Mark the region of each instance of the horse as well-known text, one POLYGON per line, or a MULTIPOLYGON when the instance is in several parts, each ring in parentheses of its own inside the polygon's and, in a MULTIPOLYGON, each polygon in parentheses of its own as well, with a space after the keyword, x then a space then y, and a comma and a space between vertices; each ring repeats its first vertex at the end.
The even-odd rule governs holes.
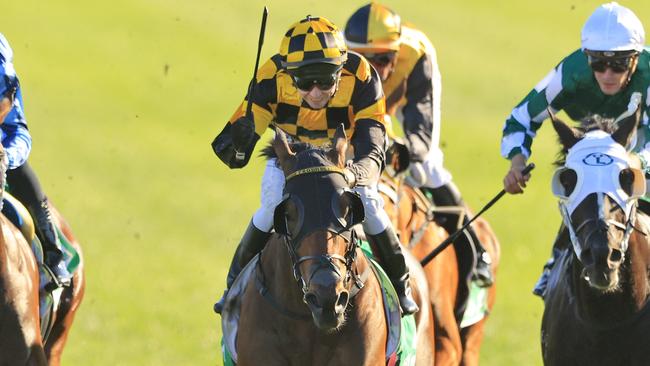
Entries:
MULTIPOLYGON (((467 248, 460 248, 450 245, 434 258, 424 269, 429 288, 431 306, 434 311, 435 337, 435 357, 436 365, 479 365, 479 355, 487 314, 481 320, 466 326, 460 326, 469 290, 467 282, 460 273, 469 274, 472 264, 468 262, 459 268, 459 258, 471 258, 467 248)), ((403 175, 398 174, 406 169, 408 162, 406 151, 401 151, 397 143, 388 156, 390 167, 381 179, 380 190, 385 202, 385 208, 400 236, 401 242, 419 260, 425 257, 450 235, 434 219, 436 213, 455 211, 459 214, 470 211, 466 208, 434 208, 420 190, 404 183, 403 175)), ((493 260, 490 268, 496 275, 500 254, 500 247, 495 234, 486 220, 479 218, 473 224, 476 233, 493 260)), ((496 295, 496 280, 494 285, 489 288, 487 294, 487 313, 492 310, 496 295)))
POLYGON ((583 122, 583 128, 572 128, 551 114, 553 124, 563 148, 552 182, 553 193, 558 197, 563 226, 555 244, 561 251, 550 272, 541 327, 541 344, 544 363, 550 365, 650 365, 650 306, 648 302, 650 287, 648 270, 650 263, 650 217, 638 209, 638 199, 644 195, 646 182, 638 160, 628 153, 625 148, 633 138, 640 118, 640 110, 617 123, 593 115, 583 122))
MULTIPOLYGON (((330 150, 297 144, 289 145, 283 132, 278 129, 272 145, 273 152, 286 177, 283 200, 276 208, 274 218, 275 231, 260 254, 248 264, 230 290, 222 315, 222 326, 227 323, 233 308, 230 295, 242 279, 238 321, 238 329, 235 344, 237 365, 388 365, 396 364, 395 354, 391 355, 390 331, 400 319, 399 312, 389 320, 384 305, 388 301, 396 305, 396 296, 389 301, 382 292, 379 273, 359 247, 354 227, 363 220, 363 204, 359 196, 351 190, 343 174, 347 142, 343 128, 338 127, 330 150), (252 272, 248 279, 242 280, 243 273, 252 272)), ((433 345, 430 340, 433 330, 431 310, 425 308, 416 320, 418 336, 415 358, 399 359, 401 365, 433 365, 433 345)), ((416 300, 421 306, 429 296, 425 278, 416 260, 410 256, 407 262, 411 268, 411 284, 416 300)))
MULTIPOLYGON (((58 366, 76 312, 83 297, 85 286, 81 249, 68 224, 53 206, 52 213, 62 233, 79 254, 80 261, 70 286, 63 288, 60 295, 60 301, 56 311, 50 314, 48 324, 41 324, 39 309, 41 296, 45 295, 40 282, 38 263, 31 246, 22 231, 11 222, 4 214, 0 215, 0 365, 21 365, 38 366, 45 365, 58 366), (43 339, 42 331, 47 328, 47 340, 43 339)), ((4 172, 0 172, 0 185, 4 188, 4 172)), ((4 154, 4 150, 0 149, 0 157, 4 154)))

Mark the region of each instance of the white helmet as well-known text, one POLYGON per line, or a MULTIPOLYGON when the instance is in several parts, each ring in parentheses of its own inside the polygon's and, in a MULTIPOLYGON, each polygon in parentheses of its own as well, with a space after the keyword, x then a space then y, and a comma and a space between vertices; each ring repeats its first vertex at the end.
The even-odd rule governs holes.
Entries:
POLYGON ((640 52, 643 50, 645 42, 645 31, 638 17, 629 9, 620 5, 616 2, 611 2, 599 6, 587 20, 581 32, 581 46, 582 50, 600 51, 635 51, 640 52))

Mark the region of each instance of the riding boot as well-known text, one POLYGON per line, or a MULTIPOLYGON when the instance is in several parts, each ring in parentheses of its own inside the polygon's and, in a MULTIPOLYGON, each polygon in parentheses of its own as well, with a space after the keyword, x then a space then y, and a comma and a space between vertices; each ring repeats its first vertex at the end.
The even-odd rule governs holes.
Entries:
MULTIPOLYGON (((465 235, 461 235, 458 240, 459 243, 467 243, 473 250, 476 255, 476 265, 472 273, 472 280, 480 287, 488 287, 493 284, 494 280, 491 268, 492 259, 479 240, 475 231, 471 225, 465 229, 465 235)), ((453 182, 450 182, 438 188, 424 188, 428 196, 432 197, 433 203, 437 206, 453 206, 466 207, 461 197, 458 189, 453 182)), ((446 222, 441 222, 442 226, 451 234, 458 229, 451 219, 446 222)), ((464 225, 470 220, 465 214, 462 225, 464 225)))
POLYGON ((551 270, 559 257, 562 250, 560 244, 564 238, 564 237, 568 235, 568 231, 564 229, 566 228, 562 224, 560 229, 553 245, 551 257, 547 261, 544 265, 542 274, 536 283, 533 289, 533 294, 540 297, 544 299, 546 291, 551 270))
POLYGON ((409 271, 397 236, 392 227, 388 226, 383 232, 375 235, 366 234, 367 239, 381 262, 397 293, 402 311, 403 315, 413 314, 419 310, 417 303, 413 299, 409 282, 409 271))
POLYGON ((53 223, 47 199, 45 199, 38 205, 31 207, 31 212, 35 220, 37 235, 42 244, 45 258, 44 260, 45 264, 56 278, 57 284, 65 286, 70 284, 73 276, 68 270, 64 258, 62 249, 60 246, 56 229, 53 223))
POLYGON ((225 299, 228 292, 235 280, 242 270, 251 259, 263 249, 271 234, 258 229, 255 226, 251 220, 235 252, 230 265, 227 277, 227 287, 219 301, 214 306, 214 311, 220 314, 222 311, 225 304, 225 299))

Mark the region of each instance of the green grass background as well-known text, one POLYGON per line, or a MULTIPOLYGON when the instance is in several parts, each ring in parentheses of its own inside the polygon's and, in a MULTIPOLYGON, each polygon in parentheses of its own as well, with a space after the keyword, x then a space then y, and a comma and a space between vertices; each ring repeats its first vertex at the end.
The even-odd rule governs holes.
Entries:
MULTIPOLYGON (((342 27, 349 15, 364 3, 345 1, 126 0, 102 1, 53 1, 23 0, 3 3, 1 29, 15 50, 15 65, 21 79, 28 120, 35 143, 30 162, 36 168, 47 193, 71 223, 84 247, 88 284, 86 297, 79 311, 63 359, 65 365, 220 365, 220 322, 210 308, 223 290, 226 271, 234 248, 258 201, 262 162, 256 158, 245 170, 229 171, 213 154, 209 145, 242 98, 252 72, 262 7, 268 4, 270 11, 263 57, 274 54, 287 27, 307 14, 326 16, 342 27)), ((477 210, 498 192, 508 164, 499 154, 500 130, 511 109, 560 59, 578 47, 581 25, 600 2, 591 0, 504 1, 500 0, 431 1, 397 0, 386 3, 428 34, 436 47, 443 77, 442 142, 446 163, 469 204, 477 210)), ((481 356, 482 365, 540 365, 539 329, 543 303, 529 293, 547 256, 560 219, 549 186, 556 146, 553 130, 546 125, 535 142, 533 160, 538 166, 524 196, 506 196, 486 214, 501 242, 503 252, 498 281, 498 299, 487 328, 481 356)), ((650 1, 622 1, 650 28, 650 1)))

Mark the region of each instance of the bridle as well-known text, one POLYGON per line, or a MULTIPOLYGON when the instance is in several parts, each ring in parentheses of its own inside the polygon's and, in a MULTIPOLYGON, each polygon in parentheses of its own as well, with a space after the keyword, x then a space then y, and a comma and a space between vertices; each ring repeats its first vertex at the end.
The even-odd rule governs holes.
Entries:
MULTIPOLYGON (((340 269, 334 261, 338 261, 345 265, 346 273, 343 281, 347 289, 352 280, 354 283, 354 294, 363 287, 364 283, 361 277, 353 271, 353 265, 357 256, 357 248, 359 248, 359 242, 355 230, 351 227, 347 227, 337 232, 330 230, 335 235, 343 238, 347 243, 345 252, 343 256, 336 254, 325 254, 304 256, 300 257, 297 252, 303 240, 296 242, 290 233, 288 229, 282 235, 286 247, 292 262, 293 276, 302 291, 304 297, 307 293, 314 275, 321 269, 332 269, 339 277, 343 277, 340 269), (300 265, 307 261, 317 261, 318 263, 307 280, 305 280, 300 270, 300 265)), ((318 167, 310 167, 295 171, 286 178, 287 182, 295 177, 307 174, 325 173, 332 174, 340 174, 344 176, 343 169, 333 166, 320 166, 318 167)))
POLYGON ((590 238, 592 234, 599 230, 608 230, 611 225, 624 231, 624 234, 620 244, 620 248, 623 260, 629 244, 629 239, 633 230, 636 219, 636 205, 633 206, 625 223, 622 223, 617 220, 611 219, 605 219, 602 213, 602 206, 605 194, 601 192, 596 192, 597 196, 600 214, 598 218, 591 218, 582 222, 576 227, 574 227, 570 214, 566 205, 563 201, 559 201, 559 207, 565 227, 567 228, 574 251, 578 258, 581 258, 582 249, 578 239, 578 234, 586 228, 591 223, 596 222, 595 227, 585 237, 590 238))
MULTIPOLYGON (((341 263, 345 266, 346 274, 343 280, 344 286, 349 292, 350 300, 364 287, 365 282, 369 275, 369 270, 367 266, 363 273, 359 274, 354 266, 357 256, 357 250, 359 246, 359 241, 353 226, 363 219, 363 211, 361 211, 361 217, 353 218, 348 225, 339 225, 338 231, 328 226, 327 231, 343 238, 347 243, 344 255, 330 254, 299 256, 297 252, 305 235, 297 235, 291 233, 284 218, 283 204, 292 199, 291 194, 285 194, 283 200, 276 208, 274 216, 274 224, 276 233, 281 236, 291 260, 293 277, 300 288, 302 292, 304 302, 312 280, 316 273, 322 269, 330 269, 340 277, 343 277, 337 262, 341 263), (300 265, 308 261, 317 261, 317 265, 306 280, 300 270, 300 265)), ((256 284, 259 292, 279 312, 291 318, 298 320, 311 320, 311 315, 297 313, 287 309, 271 296, 265 283, 265 276, 261 265, 257 265, 258 273, 256 284)), ((322 173, 331 174, 340 174, 345 178, 343 169, 333 166, 318 166, 297 170, 285 178, 285 188, 288 181, 299 176, 322 173)), ((348 189, 343 189, 341 194, 350 194, 360 201, 357 194, 348 189)), ((302 225, 302 216, 299 221, 302 225)), ((305 215, 301 210, 300 215, 305 215)), ((340 224, 341 219, 337 218, 340 224)))

